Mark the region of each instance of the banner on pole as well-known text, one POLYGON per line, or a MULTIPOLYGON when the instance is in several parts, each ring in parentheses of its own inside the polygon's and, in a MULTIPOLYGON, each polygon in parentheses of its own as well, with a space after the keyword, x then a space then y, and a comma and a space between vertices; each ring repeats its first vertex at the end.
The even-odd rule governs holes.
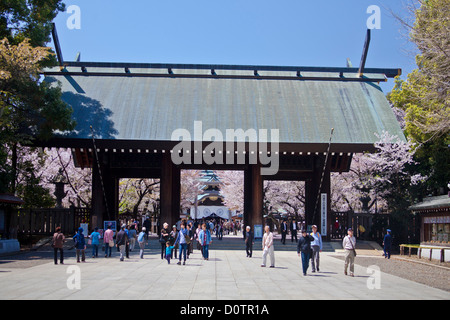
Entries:
POLYGON ((321 193, 321 225, 320 232, 322 236, 326 236, 327 234, 327 193, 321 193))

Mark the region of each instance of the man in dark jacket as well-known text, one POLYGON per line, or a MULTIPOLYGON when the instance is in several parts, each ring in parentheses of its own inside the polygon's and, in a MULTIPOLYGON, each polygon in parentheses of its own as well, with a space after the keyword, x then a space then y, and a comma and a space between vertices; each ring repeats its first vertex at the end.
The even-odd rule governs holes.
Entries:
POLYGON ((288 226, 286 222, 286 220, 283 220, 280 226, 281 230, 281 243, 284 244, 285 244, 286 238, 286 236, 288 232, 288 226))
POLYGON ((148 233, 151 232, 151 222, 148 216, 147 216, 144 222, 143 223, 143 227, 147 228, 146 229, 145 236, 145 238, 148 242, 148 233))
POLYGON ((300 253, 301 254, 303 273, 304 276, 306 276, 306 273, 309 266, 309 262, 311 255, 311 242, 315 240, 314 239, 311 235, 307 234, 306 229, 304 229, 303 228, 301 237, 299 239, 297 248, 297 252, 300 257, 300 253))
POLYGON ((389 229, 387 229, 387 233, 384 238, 383 243, 384 254, 385 258, 386 258, 390 259, 390 255, 392 242, 391 230, 389 229))
POLYGON ((291 238, 291 242, 293 242, 295 237, 295 241, 298 241, 297 234, 298 229, 296 220, 294 219, 290 222, 290 226, 291 238))
POLYGON ((251 230, 250 226, 248 226, 246 227, 245 240, 247 257, 252 257, 252 248, 254 240, 254 237, 253 232, 249 231, 251 230))
POLYGON ((116 244, 120 252, 120 261, 124 261, 124 255, 126 246, 128 242, 128 237, 126 232, 125 231, 126 225, 122 225, 121 228, 121 230, 117 233, 116 240, 116 244))

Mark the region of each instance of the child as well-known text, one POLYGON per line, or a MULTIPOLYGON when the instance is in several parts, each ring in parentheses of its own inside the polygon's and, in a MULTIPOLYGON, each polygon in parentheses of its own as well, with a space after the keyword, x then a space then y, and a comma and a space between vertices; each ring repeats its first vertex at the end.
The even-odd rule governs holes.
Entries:
POLYGON ((171 254, 172 256, 172 251, 174 248, 174 246, 171 246, 169 241, 167 241, 166 244, 166 253, 165 258, 167 259, 168 263, 169 264, 170 264, 171 254))
POLYGON ((146 229, 147 228, 143 227, 141 232, 139 233, 138 240, 139 245, 140 249, 140 258, 143 259, 144 251, 145 247, 145 243, 146 229))

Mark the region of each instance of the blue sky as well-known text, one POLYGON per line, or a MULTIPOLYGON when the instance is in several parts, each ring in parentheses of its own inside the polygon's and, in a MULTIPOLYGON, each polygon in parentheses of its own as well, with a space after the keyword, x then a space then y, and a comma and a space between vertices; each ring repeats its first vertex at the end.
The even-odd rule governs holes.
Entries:
MULTIPOLYGON (((381 29, 373 31, 366 67, 403 68, 403 78, 415 68, 414 47, 408 42, 400 25, 390 14, 389 8, 401 16, 407 16, 403 1, 397 0, 257 0, 173 0, 169 1, 139 0, 120 1, 116 0, 65 0, 66 6, 77 5, 80 9, 80 29, 69 29, 66 22, 72 15, 66 12, 60 13, 55 20, 64 58, 68 61, 75 59, 77 52, 81 52, 81 61, 134 62, 267 65, 320 66, 342 67, 346 65, 346 58, 350 58, 354 66, 359 66, 366 32, 366 21, 371 15, 365 12, 370 5, 378 5, 381 10, 381 29)), ((393 88, 393 79, 381 87, 386 94, 393 88)))

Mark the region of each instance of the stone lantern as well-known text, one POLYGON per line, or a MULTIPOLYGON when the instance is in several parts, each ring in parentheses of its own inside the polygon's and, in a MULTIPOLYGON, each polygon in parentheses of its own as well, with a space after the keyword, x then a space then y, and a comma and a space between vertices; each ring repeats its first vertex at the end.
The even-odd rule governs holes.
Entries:
POLYGON ((56 200, 57 204, 56 203, 56 208, 62 208, 62 200, 66 197, 68 192, 66 191, 65 190, 65 185, 69 183, 63 173, 63 169, 61 168, 60 167, 58 174, 51 179, 51 184, 52 182, 55 186, 55 190, 54 195, 56 196, 56 200))

